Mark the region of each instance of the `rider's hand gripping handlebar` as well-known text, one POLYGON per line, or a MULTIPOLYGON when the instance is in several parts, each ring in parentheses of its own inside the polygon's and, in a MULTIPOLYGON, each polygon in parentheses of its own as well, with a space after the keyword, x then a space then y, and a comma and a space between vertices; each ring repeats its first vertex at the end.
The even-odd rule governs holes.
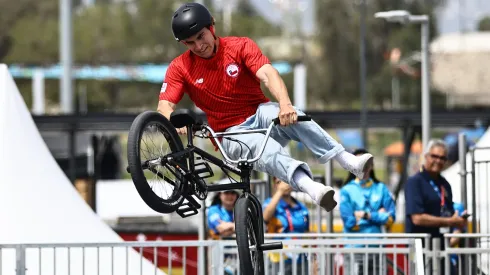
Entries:
MULTIPOLYGON (((298 122, 305 121, 311 121, 311 117, 306 115, 302 115, 304 116, 298 116, 297 119, 298 122)), ((277 118, 276 118, 272 120, 274 124, 275 125, 276 125, 280 124, 280 120, 278 116, 277 118)))

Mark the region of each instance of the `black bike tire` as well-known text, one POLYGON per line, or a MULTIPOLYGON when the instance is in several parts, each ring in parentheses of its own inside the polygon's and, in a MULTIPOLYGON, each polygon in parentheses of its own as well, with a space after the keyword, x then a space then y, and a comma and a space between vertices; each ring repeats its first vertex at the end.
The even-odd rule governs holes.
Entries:
POLYGON ((257 270, 254 270, 254 264, 250 255, 249 238, 249 233, 254 234, 257 241, 256 246, 263 244, 263 236, 260 235, 258 224, 260 221, 257 216, 257 212, 253 203, 249 199, 242 195, 236 202, 234 209, 236 238, 238 249, 238 253, 240 265, 240 273, 243 274, 264 275, 264 265, 263 252, 258 250, 257 257, 257 270), (249 224, 253 227, 251 232, 249 232, 250 229, 249 224), (249 218, 251 222, 248 223, 249 218))
MULTIPOLYGON (((157 212, 166 214, 174 212, 183 203, 184 199, 183 194, 186 182, 181 183, 176 187, 177 191, 174 192, 171 197, 167 199, 163 199, 155 194, 148 183, 141 166, 140 151, 140 141, 143 131, 148 124, 155 123, 159 125, 168 136, 170 148, 172 152, 176 152, 184 150, 183 145, 175 129, 168 119, 159 113, 154 111, 147 111, 138 115, 133 122, 128 134, 127 151, 128 165, 132 180, 142 200, 152 209, 157 212)), ((186 168, 188 163, 184 162, 180 165, 186 168)))

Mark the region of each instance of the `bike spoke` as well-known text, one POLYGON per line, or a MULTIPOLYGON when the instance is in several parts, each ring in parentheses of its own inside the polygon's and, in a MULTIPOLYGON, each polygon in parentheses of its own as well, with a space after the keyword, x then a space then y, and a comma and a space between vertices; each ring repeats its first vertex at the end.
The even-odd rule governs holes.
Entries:
POLYGON ((147 168, 145 170, 153 174, 144 175, 148 178, 148 183, 153 192, 163 199, 167 199, 171 197, 176 190, 177 185, 178 178, 172 167, 166 166, 167 165, 162 166, 162 158, 170 152, 170 144, 161 128, 156 125, 149 125, 142 134, 140 142, 140 150, 141 158, 146 160, 142 168, 147 168))

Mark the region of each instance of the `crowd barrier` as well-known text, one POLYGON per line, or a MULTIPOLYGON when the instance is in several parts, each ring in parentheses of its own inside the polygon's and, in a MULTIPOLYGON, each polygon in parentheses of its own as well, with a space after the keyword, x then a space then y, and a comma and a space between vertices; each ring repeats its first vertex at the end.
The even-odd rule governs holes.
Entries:
MULTIPOLYGON (((431 274, 490 274, 490 248, 486 245, 490 239, 490 234, 445 234, 443 239, 431 239, 427 234, 342 234, 308 233, 306 234, 266 234, 265 239, 269 241, 280 239, 284 245, 284 249, 264 252, 265 274, 289 274, 293 275, 312 274, 332 274, 336 275, 351 274, 431 274), (449 245, 456 237, 461 245, 455 246, 449 245), (441 250, 442 245, 447 248, 441 250)), ((29 275, 54 274, 81 275, 118 274, 187 274, 191 275, 218 274, 239 274, 239 262, 235 240, 207 240, 203 241, 163 241, 107 243, 7 244, 0 245, 0 275, 29 275), (198 259, 196 250, 201 247, 207 250, 206 259, 198 259), (204 261, 205 268, 198 268, 200 260, 204 261)))

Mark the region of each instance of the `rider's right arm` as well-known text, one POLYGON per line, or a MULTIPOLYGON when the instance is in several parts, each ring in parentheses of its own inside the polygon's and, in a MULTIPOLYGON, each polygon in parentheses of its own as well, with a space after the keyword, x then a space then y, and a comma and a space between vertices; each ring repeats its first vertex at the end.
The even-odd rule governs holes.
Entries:
POLYGON ((176 104, 166 100, 160 100, 158 104, 157 111, 166 117, 166 118, 170 120, 170 114, 174 111, 176 104))
POLYGON ((159 101, 157 110, 162 114, 168 119, 170 118, 170 114, 174 111, 176 105, 182 98, 184 94, 185 83, 185 79, 183 75, 182 71, 178 64, 178 60, 173 60, 169 65, 166 72, 160 92, 159 97, 159 101))

